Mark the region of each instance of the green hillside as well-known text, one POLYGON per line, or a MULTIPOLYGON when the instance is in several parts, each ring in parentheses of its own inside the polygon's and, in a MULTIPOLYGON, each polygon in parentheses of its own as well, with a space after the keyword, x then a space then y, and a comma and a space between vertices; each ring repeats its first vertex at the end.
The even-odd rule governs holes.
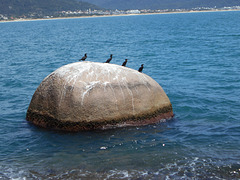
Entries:
POLYGON ((85 10, 90 8, 93 9, 101 9, 95 5, 85 2, 78 2, 74 0, 0 0, 0 14, 1 14, 9 16, 18 16, 27 15, 32 13, 37 14, 49 15, 53 14, 58 11, 77 10, 85 10))
POLYGON ((83 0, 83 1, 98 5, 98 6, 111 9, 117 9, 121 10, 132 9, 175 9, 181 8, 182 9, 186 8, 205 7, 215 7, 220 8, 226 6, 240 6, 240 0, 83 0))

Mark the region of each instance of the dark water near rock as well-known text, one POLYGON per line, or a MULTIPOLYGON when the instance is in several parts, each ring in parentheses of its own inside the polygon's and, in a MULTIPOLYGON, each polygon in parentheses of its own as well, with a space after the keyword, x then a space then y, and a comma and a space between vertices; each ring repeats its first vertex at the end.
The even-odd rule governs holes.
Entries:
POLYGON ((0 179, 107 179, 240 179, 240 22, 240 12, 219 12, 215 13, 196 13, 96 18, 0 23, 0 101, 1 105, 0 114, 0 179), (155 79, 163 88, 169 97, 173 105, 175 118, 166 123, 139 127, 125 128, 102 131, 71 133, 66 133, 44 130, 28 124, 25 119, 26 112, 32 96, 34 92, 44 77, 63 65, 77 61, 87 52, 89 61, 103 62, 108 58, 110 53, 115 54, 112 63, 121 64, 125 58, 129 59, 128 67, 136 69, 143 63, 145 67, 143 72, 155 79))

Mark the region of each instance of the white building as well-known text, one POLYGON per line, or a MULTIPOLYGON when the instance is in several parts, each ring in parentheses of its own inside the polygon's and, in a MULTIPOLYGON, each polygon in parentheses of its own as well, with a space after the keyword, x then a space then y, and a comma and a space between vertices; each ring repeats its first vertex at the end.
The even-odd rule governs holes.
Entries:
POLYGON ((128 14, 138 14, 142 13, 138 10, 129 10, 125 12, 128 14))

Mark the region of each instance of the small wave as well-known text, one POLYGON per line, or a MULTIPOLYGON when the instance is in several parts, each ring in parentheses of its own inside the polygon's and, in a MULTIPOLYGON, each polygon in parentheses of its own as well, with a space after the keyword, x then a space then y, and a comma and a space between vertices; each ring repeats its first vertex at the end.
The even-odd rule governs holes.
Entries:
POLYGON ((57 179, 95 179, 159 179, 212 179, 239 179, 240 175, 240 162, 233 164, 223 165, 221 161, 204 158, 195 157, 189 158, 186 157, 182 159, 172 163, 162 164, 159 162, 159 169, 132 169, 128 170, 124 169, 117 169, 102 171, 84 170, 76 168, 68 170, 56 170, 52 169, 44 171, 28 170, 24 170, 2 167, 0 167, 2 172, 0 172, 0 179, 57 179))
POLYGON ((215 36, 217 37, 240 37, 240 34, 226 34, 228 35, 224 34, 220 35, 222 34, 218 35, 215 36))

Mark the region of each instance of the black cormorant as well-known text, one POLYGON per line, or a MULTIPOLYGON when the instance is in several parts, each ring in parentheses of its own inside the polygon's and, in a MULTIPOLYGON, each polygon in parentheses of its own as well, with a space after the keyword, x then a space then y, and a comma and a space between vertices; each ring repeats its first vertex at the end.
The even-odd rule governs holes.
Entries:
POLYGON ((143 69, 143 65, 145 64, 142 64, 138 71, 141 72, 142 72, 143 69))
POLYGON ((110 58, 108 59, 107 60, 105 63, 110 63, 110 62, 112 59, 112 54, 110 54, 110 58))
POLYGON ((85 53, 85 55, 78 61, 85 61, 87 57, 87 53, 85 53))
POLYGON ((126 66, 128 59, 125 59, 125 60, 122 65, 122 66, 126 66))

